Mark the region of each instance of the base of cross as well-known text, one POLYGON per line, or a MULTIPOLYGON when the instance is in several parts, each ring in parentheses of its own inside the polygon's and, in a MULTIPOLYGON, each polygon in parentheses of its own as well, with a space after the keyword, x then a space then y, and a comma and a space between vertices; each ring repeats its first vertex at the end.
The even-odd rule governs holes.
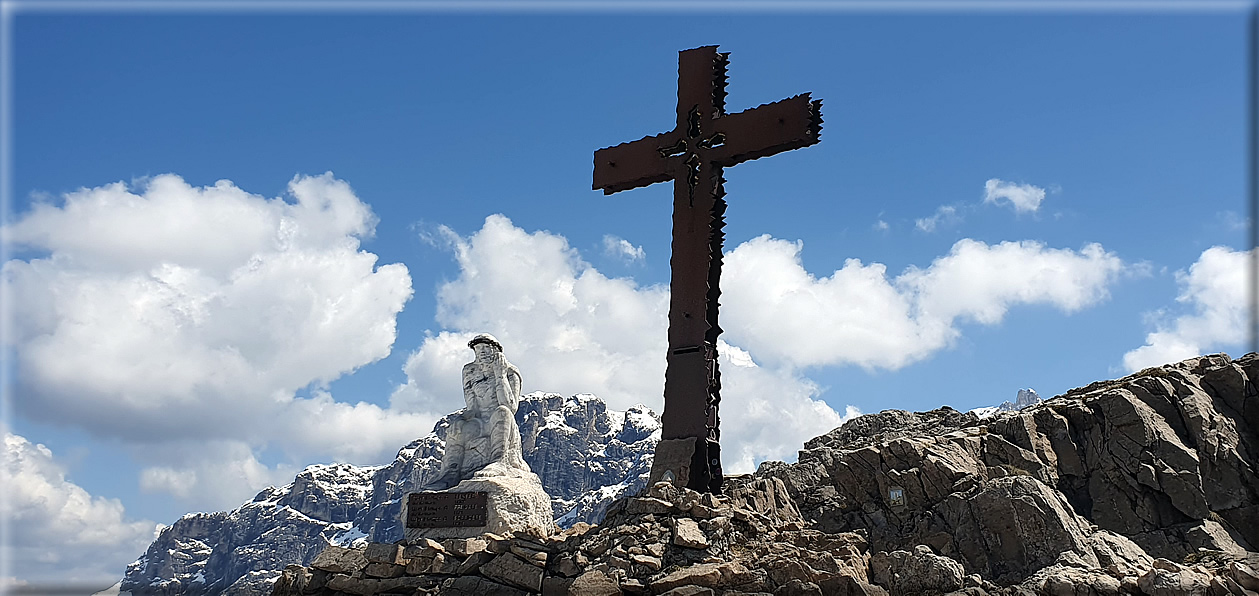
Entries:
POLYGON ((719 442, 699 437, 688 437, 675 439, 661 439, 657 445, 649 478, 648 487, 658 482, 669 482, 679 487, 685 487, 699 492, 720 494, 724 478, 721 467, 720 448, 719 442))

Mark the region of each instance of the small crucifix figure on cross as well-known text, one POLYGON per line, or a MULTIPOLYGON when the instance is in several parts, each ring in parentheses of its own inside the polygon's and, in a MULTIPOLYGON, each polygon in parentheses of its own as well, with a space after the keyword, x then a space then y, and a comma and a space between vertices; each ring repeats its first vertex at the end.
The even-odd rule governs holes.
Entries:
POLYGON ((726 204, 724 197, 722 170, 743 162, 818 143, 821 127, 821 100, 811 100, 808 93, 727 116, 724 107, 728 53, 718 53, 715 45, 680 51, 676 128, 672 131, 595 151, 593 188, 608 194, 673 179, 674 198, 668 347, 661 440, 656 450, 649 482, 668 481, 703 492, 720 492, 722 481, 719 440, 720 373, 717 366, 718 312, 726 204))

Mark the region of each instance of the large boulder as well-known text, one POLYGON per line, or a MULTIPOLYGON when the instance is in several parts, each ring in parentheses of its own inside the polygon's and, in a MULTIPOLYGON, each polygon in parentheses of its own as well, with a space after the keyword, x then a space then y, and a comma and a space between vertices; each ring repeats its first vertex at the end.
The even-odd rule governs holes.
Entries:
POLYGON ((950 558, 936 555, 926 545, 920 545, 911 552, 904 551, 878 552, 870 558, 870 577, 874 583, 887 588, 892 595, 913 594, 924 596, 931 596, 953 592, 962 588, 965 573, 962 565, 950 558))
POLYGON ((832 432, 807 442, 796 463, 765 462, 757 476, 781 479, 804 517, 826 533, 867 529, 872 550, 893 552, 925 544, 964 563, 968 572, 1003 578, 1025 576, 1052 563, 1063 548, 1087 560, 1098 555, 1092 545, 1101 530, 1128 538, 1144 552, 1127 557, 1138 563, 1146 554, 1178 560, 1203 550, 1241 554, 1259 544, 1259 479, 1251 462, 1259 444, 1259 395, 1254 380, 1259 373, 1259 355, 1249 354, 1233 362, 1222 353, 1149 369, 1120 379, 1095 383, 1014 412, 999 413, 987 420, 946 407, 921 413, 890 410, 853 419, 832 432))

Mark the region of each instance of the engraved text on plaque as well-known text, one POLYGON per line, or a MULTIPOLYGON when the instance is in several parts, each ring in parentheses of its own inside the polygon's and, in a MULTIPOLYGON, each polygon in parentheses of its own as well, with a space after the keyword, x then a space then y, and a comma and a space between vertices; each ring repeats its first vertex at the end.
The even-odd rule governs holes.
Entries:
POLYGON ((417 492, 408 494, 406 528, 478 527, 487 525, 487 492, 417 492))

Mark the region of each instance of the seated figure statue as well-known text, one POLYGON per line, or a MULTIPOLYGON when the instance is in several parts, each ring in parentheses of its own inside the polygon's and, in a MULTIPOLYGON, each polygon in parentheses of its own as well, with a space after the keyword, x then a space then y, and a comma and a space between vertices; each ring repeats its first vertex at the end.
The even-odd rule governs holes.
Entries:
POLYGON ((442 465, 436 479, 424 486, 422 490, 443 490, 454 486, 463 480, 499 476, 521 476, 531 472, 522 455, 521 438, 515 415, 520 400, 521 378, 519 370, 504 358, 501 344, 490 334, 479 334, 468 343, 476 358, 463 367, 462 376, 466 406, 455 418, 446 431, 446 445, 442 465))

